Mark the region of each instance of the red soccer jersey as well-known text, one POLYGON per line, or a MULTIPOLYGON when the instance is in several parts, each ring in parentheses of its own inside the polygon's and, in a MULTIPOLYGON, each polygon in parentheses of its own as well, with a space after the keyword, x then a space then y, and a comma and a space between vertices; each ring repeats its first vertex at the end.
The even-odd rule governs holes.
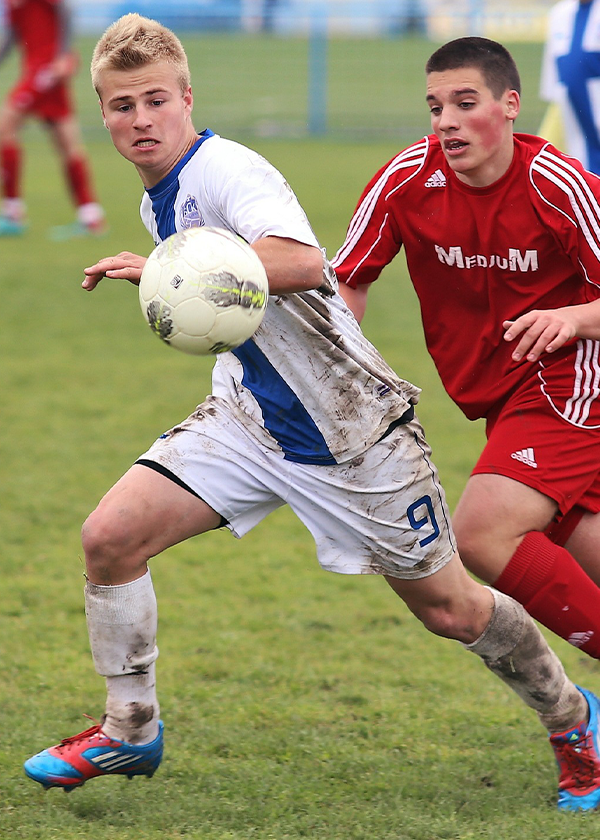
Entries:
MULTIPOLYGON (((433 134, 410 147, 386 164, 366 187, 349 226, 346 241, 332 262, 341 282, 353 287, 374 281, 404 244, 410 275, 420 301, 427 345, 448 393, 470 419, 486 416, 494 404, 504 399, 527 377, 535 374, 539 368, 527 362, 514 363, 511 358, 513 346, 503 340, 503 320, 511 320, 532 309, 547 309, 588 302, 600 296, 600 179, 538 137, 516 133, 514 159, 503 177, 487 188, 472 188, 462 183, 447 164, 438 140, 433 134)), ((572 344, 543 359, 545 366, 573 351, 572 344)))
POLYGON ((62 0, 7 0, 8 22, 22 51, 25 73, 48 64, 61 52, 63 36, 61 19, 57 8, 62 5, 62 0))

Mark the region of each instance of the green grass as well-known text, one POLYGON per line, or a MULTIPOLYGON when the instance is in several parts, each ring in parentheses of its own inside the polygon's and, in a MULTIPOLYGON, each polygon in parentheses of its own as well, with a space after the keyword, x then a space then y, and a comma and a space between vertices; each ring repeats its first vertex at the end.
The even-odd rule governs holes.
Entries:
MULTIPOLYGON (((533 714, 458 645, 428 635, 379 579, 327 575, 318 569, 310 536, 287 509, 278 511, 238 543, 227 533, 213 533, 176 547, 151 563, 160 609, 159 687, 167 738, 165 762, 153 780, 101 779, 67 796, 56 790, 45 793, 24 776, 21 765, 29 754, 88 725, 82 714, 101 715, 105 691, 91 664, 83 611, 83 565, 79 540, 79 525, 101 496, 157 434, 186 415, 208 392, 211 362, 167 351, 143 324, 134 289, 124 283, 106 281, 92 295, 81 290, 82 267, 122 249, 148 253, 152 245, 136 215, 141 188, 134 171, 112 151, 106 132, 90 130, 85 135, 112 230, 105 240, 54 244, 45 237, 49 224, 70 221, 71 212, 54 158, 39 131, 28 131, 26 185, 32 227, 21 240, 0 240, 1 352, 3 357, 0 456, 2 482, 0 640, 3 679, 0 709, 0 824, 2 836, 35 840, 196 838, 200 840, 353 840, 587 840, 597 832, 597 817, 565 817, 554 809, 556 774, 551 751, 533 714)), ((463 419, 443 392, 424 349, 415 299, 399 259, 374 288, 364 329, 399 371, 425 389, 419 409, 452 505, 456 502, 482 441, 482 428, 463 419)), ((253 137, 239 133, 283 170, 304 204, 321 241, 332 254, 342 240, 351 211, 365 181, 397 148, 389 139, 369 142, 282 140, 253 137)), ((598 686, 598 665, 558 640, 554 644, 577 682, 598 686)), ((87 94, 85 114, 96 120, 93 98, 87 94)), ((207 107, 207 123, 220 130, 219 122, 207 107)))

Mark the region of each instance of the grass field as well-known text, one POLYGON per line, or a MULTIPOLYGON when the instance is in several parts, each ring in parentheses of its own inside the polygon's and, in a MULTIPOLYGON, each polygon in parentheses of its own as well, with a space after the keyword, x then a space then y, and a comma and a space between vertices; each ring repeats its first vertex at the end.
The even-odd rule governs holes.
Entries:
MULTIPOLYGON (((151 564, 160 610, 159 686, 166 734, 166 760, 153 780, 101 779, 67 796, 57 789, 46 793, 24 777, 21 764, 30 753, 88 726, 83 714, 101 715, 105 691, 90 662, 83 610, 83 565, 79 540, 79 525, 101 496, 157 434, 186 415, 209 390, 210 362, 169 352, 143 324, 134 288, 107 281, 92 295, 80 290, 82 267, 122 249, 147 253, 152 245, 136 215, 141 190, 135 173, 114 153, 103 130, 96 131, 94 98, 82 81, 81 96, 88 146, 112 230, 106 240, 54 243, 45 238, 48 226, 72 218, 54 158, 39 131, 28 131, 26 185, 32 226, 22 239, 0 241, 0 286, 3 313, 0 346, 3 360, 0 455, 2 475, 0 645, 4 676, 0 704, 0 835, 6 838, 124 840, 283 840, 301 838, 321 840, 587 840, 598 833, 597 817, 565 817, 554 810, 556 774, 551 751, 533 714, 458 645, 428 635, 379 579, 332 576, 318 570, 310 537, 287 510, 280 510, 239 543, 221 531, 178 546, 151 564)), ((400 259, 375 287, 364 329, 398 371, 425 389, 419 409, 452 505, 456 501, 483 439, 480 425, 467 423, 444 395, 423 345, 415 301, 400 259)), ((252 144, 285 172, 330 254, 341 243, 349 216, 366 178, 398 148, 389 137, 361 142, 336 137, 318 140, 252 137, 248 126, 235 137, 252 144)), ((599 666, 558 640, 555 646, 575 680, 594 689, 600 685, 599 666)), ((218 46, 205 40, 192 52, 195 72, 218 46)), ((221 130, 217 104, 205 107, 208 125, 221 130)), ((523 118, 533 124, 542 109, 536 100, 523 118)), ((533 71, 526 84, 535 91, 533 71)))

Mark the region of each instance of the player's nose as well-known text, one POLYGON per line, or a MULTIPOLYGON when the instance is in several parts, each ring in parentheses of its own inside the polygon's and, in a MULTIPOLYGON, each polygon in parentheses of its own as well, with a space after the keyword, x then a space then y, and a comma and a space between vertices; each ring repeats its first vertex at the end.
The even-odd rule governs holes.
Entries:
POLYGON ((457 113, 455 108, 444 107, 441 112, 438 119, 438 126, 440 130, 445 131, 456 129, 459 127, 459 122, 457 113))
POLYGON ((146 128, 152 124, 151 113, 146 107, 142 106, 136 108, 134 118, 133 124, 135 128, 146 128))

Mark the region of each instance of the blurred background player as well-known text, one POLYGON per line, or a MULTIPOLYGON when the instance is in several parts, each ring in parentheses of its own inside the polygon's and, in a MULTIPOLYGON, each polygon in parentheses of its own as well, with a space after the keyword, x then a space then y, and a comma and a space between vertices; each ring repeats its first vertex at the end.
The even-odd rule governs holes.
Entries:
POLYGON ((538 133, 559 148, 578 158, 588 170, 600 175, 600 2, 596 0, 562 0, 551 9, 548 22, 548 30, 543 60, 540 90, 540 97, 550 104, 538 133))
POLYGON ((4 60, 14 46, 19 46, 22 60, 21 76, 8 95, 0 112, 0 167, 3 202, 0 214, 0 236, 18 236, 26 229, 26 209, 21 190, 23 151, 18 137, 27 117, 37 117, 48 129, 60 158, 69 192, 77 209, 77 221, 73 224, 51 229, 51 237, 59 239, 88 234, 99 234, 105 231, 104 213, 95 196, 88 161, 82 145, 79 125, 74 112, 70 83, 77 66, 77 58, 70 48, 71 24, 70 10, 62 0, 5 0, 6 36, 0 48, 0 63, 4 60))

